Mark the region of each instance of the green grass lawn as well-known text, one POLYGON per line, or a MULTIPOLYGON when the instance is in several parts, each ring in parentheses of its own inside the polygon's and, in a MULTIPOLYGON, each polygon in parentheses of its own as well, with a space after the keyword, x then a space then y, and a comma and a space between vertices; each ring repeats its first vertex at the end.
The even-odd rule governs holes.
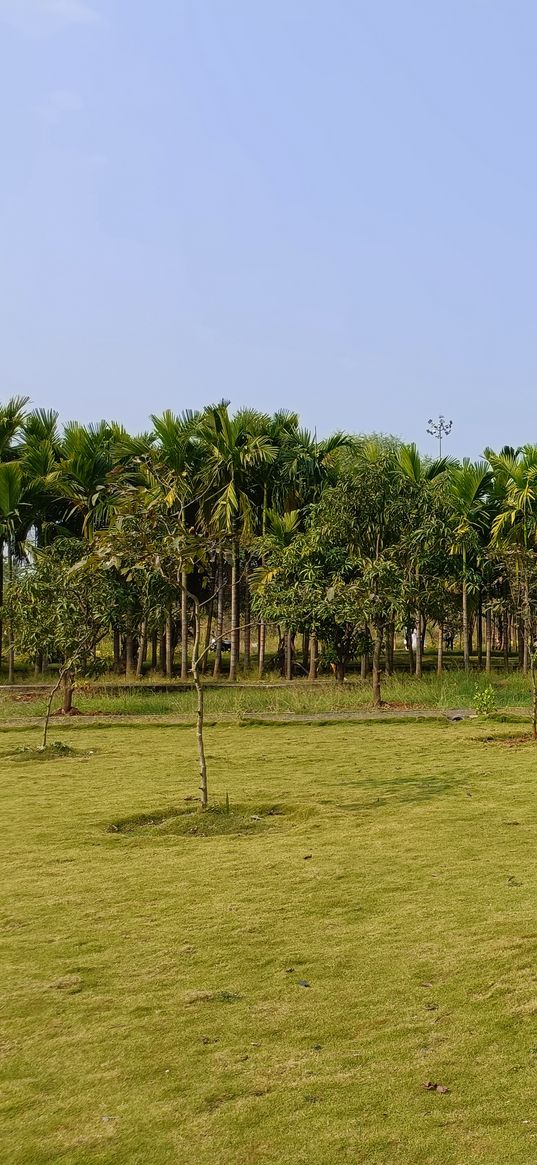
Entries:
POLYGON ((532 745, 505 742, 520 727, 470 723, 296 725, 276 728, 219 725, 206 733, 211 794, 221 807, 228 792, 232 811, 197 819, 191 800, 198 782, 192 730, 152 726, 68 731, 56 724, 51 735, 77 749, 73 755, 40 761, 7 753, 38 740, 36 731, 1 732, 2 952, 0 1161, 5 1165, 369 1165, 531 1165, 537 1158, 535 1076, 537 1065, 536 881, 537 869, 537 754, 532 745), (444 1085, 445 1095, 423 1088, 426 1082, 444 1085))

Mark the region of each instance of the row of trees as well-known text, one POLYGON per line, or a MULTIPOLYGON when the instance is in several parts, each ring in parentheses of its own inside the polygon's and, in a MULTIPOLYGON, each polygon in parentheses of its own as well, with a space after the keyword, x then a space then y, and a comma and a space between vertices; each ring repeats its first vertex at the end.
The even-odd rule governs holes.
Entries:
POLYGON ((201 673, 207 668, 210 640, 214 638, 213 673, 222 671, 222 640, 230 640, 229 679, 236 680, 240 664, 248 672, 254 653, 260 676, 266 665, 266 627, 278 626, 282 669, 289 679, 298 670, 315 679, 320 657, 332 665, 340 682, 348 665, 359 659, 362 675, 372 673, 374 702, 380 702, 380 670, 392 671, 397 634, 406 634, 410 669, 421 676, 426 630, 435 630, 439 670, 443 669, 445 636, 461 632, 464 666, 468 670, 475 643, 478 663, 490 671, 494 651, 502 652, 507 665, 514 646, 524 673, 533 668, 536 595, 534 560, 537 542, 537 446, 486 452, 483 461, 429 460, 393 439, 353 437, 342 432, 318 442, 290 411, 267 415, 248 409, 231 415, 226 401, 196 413, 153 415, 151 431, 133 438, 117 423, 59 425, 56 413, 29 409, 25 399, 11 399, 0 410, 0 666, 7 656, 8 678, 14 679, 15 650, 23 650, 38 670, 70 651, 49 633, 38 638, 35 618, 31 636, 22 635, 23 609, 46 610, 23 591, 40 576, 53 586, 65 563, 67 595, 81 587, 84 569, 106 572, 106 587, 99 594, 99 627, 84 645, 84 666, 94 665, 97 641, 110 635, 114 668, 141 675, 145 662, 171 677, 178 648, 181 678, 187 678, 195 656, 201 673), (302 635, 302 656, 297 651, 296 634, 302 635))

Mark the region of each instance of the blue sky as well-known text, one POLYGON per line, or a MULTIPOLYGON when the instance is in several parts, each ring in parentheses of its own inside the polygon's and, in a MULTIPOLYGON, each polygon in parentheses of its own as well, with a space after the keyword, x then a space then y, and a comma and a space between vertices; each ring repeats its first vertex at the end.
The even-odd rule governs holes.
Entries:
POLYGON ((296 407, 310 428, 392 431, 432 449, 426 418, 441 411, 454 419, 451 451, 478 455, 484 446, 537 440, 537 155, 535 150, 537 6, 530 0, 149 0, 0 0, 0 270, 0 394, 29 393, 35 403, 87 420, 111 415, 140 431, 150 412, 196 406, 224 397, 263 408, 296 407))

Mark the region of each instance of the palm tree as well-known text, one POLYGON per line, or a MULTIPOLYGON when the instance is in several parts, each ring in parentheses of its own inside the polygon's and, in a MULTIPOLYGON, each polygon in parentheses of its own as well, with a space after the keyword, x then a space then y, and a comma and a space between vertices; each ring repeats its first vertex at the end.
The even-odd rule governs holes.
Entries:
MULTIPOLYGON (((24 495, 23 478, 20 465, 17 461, 0 463, 0 544, 3 559, 3 545, 7 544, 8 581, 11 582, 13 577, 13 549, 15 534, 19 520, 21 508, 24 503, 24 495)), ((14 649, 12 633, 9 626, 8 666, 9 668, 8 683, 14 683, 14 649)), ((1 662, 3 628, 0 622, 0 660, 1 662)), ((2 570, 2 592, 3 590, 3 568, 2 570)))
MULTIPOLYGON (((196 521, 195 495, 201 448, 198 436, 199 414, 189 410, 179 415, 174 414, 171 410, 167 410, 159 417, 152 414, 154 444, 150 457, 153 470, 157 472, 164 470, 169 503, 177 504, 182 523, 187 515, 192 523, 196 521)), ((184 571, 181 586, 181 679, 186 681, 188 677, 188 580, 184 571)), ((173 670, 173 627, 171 606, 169 605, 166 622, 166 675, 171 678, 173 670)))
POLYGON ((262 431, 259 422, 260 415, 248 410, 231 417, 226 403, 206 409, 200 421, 199 434, 202 449, 201 478, 203 493, 202 503, 208 527, 220 539, 228 539, 230 544, 231 564, 231 648, 229 677, 231 682, 236 681, 239 652, 239 595, 240 575, 239 558, 241 537, 250 537, 256 528, 256 492, 259 469, 275 462, 277 451, 268 433, 262 431))
POLYGON ((520 625, 523 630, 523 671, 527 675, 531 633, 531 619, 529 585, 529 573, 530 557, 534 554, 537 532, 537 446, 528 444, 518 450, 506 449, 499 454, 487 449, 487 454, 495 476, 495 488, 496 514, 492 523, 492 540, 494 545, 503 548, 504 555, 509 557, 515 567, 511 587, 515 603, 519 610, 520 625))
MULTIPOLYGON (((417 598, 417 608, 415 613, 416 635, 415 676, 421 679, 424 635, 424 615, 420 598, 420 579, 421 569, 420 558, 423 557, 419 552, 426 540, 426 531, 422 522, 427 523, 427 517, 423 504, 432 484, 444 475, 448 468, 454 468, 455 462, 446 457, 430 460, 422 457, 415 443, 401 445, 396 454, 397 462, 403 478, 412 483, 415 489, 417 512, 415 517, 416 525, 409 537, 409 541, 416 552, 412 555, 413 561, 410 568, 414 576, 417 598)), ((443 625, 441 621, 438 628, 439 660, 441 658, 443 639, 443 625)), ((413 652, 410 648, 410 662, 412 671, 412 658, 413 652)))
POLYGON ((452 553, 460 555, 462 560, 462 621, 464 671, 469 671, 470 662, 468 624, 468 557, 477 551, 480 536, 484 534, 488 528, 490 511, 489 506, 493 477, 488 464, 483 461, 472 462, 465 458, 461 464, 450 471, 450 496, 452 508, 453 532, 452 553))
POLYGON ((111 505, 110 476, 116 465, 114 458, 114 430, 107 422, 102 421, 95 425, 84 426, 76 422, 70 422, 65 426, 62 445, 62 454, 56 486, 57 497, 65 499, 68 504, 64 519, 90 543, 96 530, 107 525, 111 505))

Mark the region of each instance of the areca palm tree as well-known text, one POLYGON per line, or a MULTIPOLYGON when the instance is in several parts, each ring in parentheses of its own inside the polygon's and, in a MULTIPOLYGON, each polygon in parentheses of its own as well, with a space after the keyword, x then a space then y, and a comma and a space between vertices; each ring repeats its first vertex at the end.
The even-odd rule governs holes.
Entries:
POLYGON ((231 682, 236 681, 239 652, 239 550, 241 537, 249 537, 254 533, 256 521, 256 491, 258 487, 258 470, 276 462, 277 450, 269 434, 263 431, 259 423, 260 414, 244 411, 231 417, 225 403, 207 409, 200 420, 199 433, 202 451, 202 470, 203 506, 208 527, 217 537, 229 540, 231 557, 231 646, 229 678, 231 682))
MULTIPOLYGON (((7 546, 8 580, 12 582, 13 572, 13 547, 15 535, 20 516, 21 507, 24 503, 24 494, 23 477, 20 464, 15 461, 0 463, 0 585, 3 599, 3 563, 4 545, 7 546)), ((8 679, 11 684, 14 679, 14 651, 11 632, 10 632, 8 653, 9 673, 8 679)), ((3 632, 3 627, 0 614, 0 665, 2 660, 3 632)))
POLYGON ((461 465, 452 469, 450 473, 450 491, 453 520, 453 532, 452 553, 460 555, 462 563, 462 627, 464 668, 468 672, 470 663, 468 625, 468 557, 477 551, 480 536, 486 532, 490 519, 490 495, 493 483, 493 475, 486 461, 472 462, 465 458, 461 465))
MULTIPOLYGON (((198 435, 199 414, 189 410, 178 415, 167 409, 161 416, 151 415, 154 442, 149 459, 155 471, 164 470, 166 486, 168 493, 168 504, 176 505, 182 523, 187 515, 195 522, 195 497, 200 463, 201 447, 198 435)), ((188 677, 188 592, 187 577, 184 573, 181 588, 181 679, 186 681, 188 677)), ((171 679, 173 668, 173 630, 171 608, 169 606, 166 623, 166 674, 171 679)))
POLYGON ((514 565, 514 577, 511 571, 511 589, 524 634, 523 651, 523 671, 527 673, 530 642, 530 629, 531 617, 529 584, 530 564, 534 557, 537 539, 537 446, 528 444, 517 450, 505 449, 499 455, 488 449, 487 454, 494 473, 495 487, 496 514, 492 522, 492 539, 495 546, 503 549, 503 554, 514 565))

